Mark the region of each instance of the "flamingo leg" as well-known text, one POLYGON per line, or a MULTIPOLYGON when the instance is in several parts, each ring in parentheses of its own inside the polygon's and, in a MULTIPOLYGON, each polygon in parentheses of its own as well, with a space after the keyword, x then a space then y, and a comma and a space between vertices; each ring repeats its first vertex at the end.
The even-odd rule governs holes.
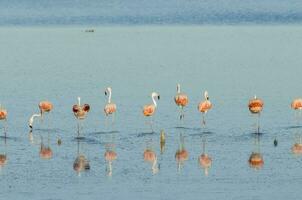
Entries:
POLYGON ((154 132, 153 125, 153 117, 151 115, 150 120, 150 125, 152 133, 154 132))
POLYGON ((205 113, 202 113, 202 125, 205 129, 206 124, 205 117, 205 113))
POLYGON ((6 139, 7 135, 7 129, 8 125, 7 120, 6 118, 4 121, 4 136, 6 139))
POLYGON ((261 133, 260 132, 260 114, 261 113, 257 114, 257 134, 261 133))
POLYGON ((80 122, 78 118, 77 120, 77 132, 78 136, 77 136, 79 139, 80 135, 80 122))

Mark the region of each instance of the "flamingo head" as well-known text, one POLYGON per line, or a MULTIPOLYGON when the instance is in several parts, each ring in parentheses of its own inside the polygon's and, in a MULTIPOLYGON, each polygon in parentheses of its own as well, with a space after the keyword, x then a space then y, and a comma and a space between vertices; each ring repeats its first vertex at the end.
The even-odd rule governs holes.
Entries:
POLYGON ((160 100, 160 95, 156 92, 152 92, 151 96, 153 97, 151 98, 157 97, 158 100, 160 100))
POLYGON ((206 91, 205 90, 204 95, 205 99, 208 100, 209 100, 208 92, 206 91))
POLYGON ((111 87, 107 87, 105 91, 105 94, 107 97, 108 93, 111 93, 112 90, 111 87))
POLYGON ((177 93, 180 93, 180 84, 178 82, 177 87, 177 93))

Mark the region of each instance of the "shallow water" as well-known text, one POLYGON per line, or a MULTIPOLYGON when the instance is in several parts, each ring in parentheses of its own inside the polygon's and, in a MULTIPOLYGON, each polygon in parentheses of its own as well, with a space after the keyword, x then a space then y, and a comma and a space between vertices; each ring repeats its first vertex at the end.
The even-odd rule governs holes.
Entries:
POLYGON ((1 103, 9 111, 7 139, 0 138, 0 152, 7 154, 8 162, 1 168, 0 199, 82 199, 86 197, 93 199, 101 197, 105 199, 198 199, 202 197, 208 199, 299 199, 302 180, 302 157, 291 154, 291 148, 302 131, 290 107, 291 100, 300 96, 302 37, 302 28, 298 26, 242 26, 160 27, 143 26, 139 27, 97 27, 95 33, 86 33, 84 27, 62 28, 0 28, 0 44, 1 103), (250 114, 247 108, 247 101, 256 94, 266 102, 260 118, 260 142, 257 146, 255 131, 256 118, 250 114), (38 101, 46 99, 52 101, 55 109, 41 122, 36 123, 33 132, 29 134, 28 120, 32 113, 38 112, 38 101), (81 133, 84 138, 77 140, 77 124, 71 109, 80 95, 83 103, 91 104, 91 110, 82 125, 81 133), (113 89, 113 100, 118 107, 114 126, 106 125, 103 110, 106 100, 103 89, 110 85, 113 89), (140 110, 144 104, 151 102, 150 94, 153 90, 161 94, 156 115, 153 119, 154 134, 140 110), (177 83, 181 84, 182 90, 189 95, 189 104, 185 109, 185 118, 182 124, 179 123, 178 110, 173 101, 177 83), (199 101, 203 99, 203 91, 208 89, 213 108, 206 116, 206 129, 201 126, 201 116, 196 109, 199 101), (203 139, 206 139, 206 151, 212 158, 212 165, 206 177, 203 169, 198 165, 198 158, 203 151, 203 139), (90 162, 90 170, 78 174, 73 168, 73 163, 80 151, 90 162), (153 174, 151 164, 144 161, 143 155, 145 148, 151 148, 156 152, 159 169, 158 173, 153 174), (260 151, 264 159, 264 166, 258 170, 251 168, 247 162, 252 151, 260 151), (182 140, 189 155, 188 160, 179 168, 174 156, 182 140), (108 164, 105 160, 104 154, 107 148, 113 148, 117 154, 117 158, 112 164, 112 176, 108 176, 108 164), (44 145, 49 145, 53 152, 52 158, 48 160, 41 159, 39 153, 42 138, 44 145), (159 137, 160 129, 166 132, 166 142, 164 151, 161 155, 159 137), (278 139, 278 146, 274 147, 273 140, 278 139), (59 138, 63 141, 60 146, 56 143, 59 138))

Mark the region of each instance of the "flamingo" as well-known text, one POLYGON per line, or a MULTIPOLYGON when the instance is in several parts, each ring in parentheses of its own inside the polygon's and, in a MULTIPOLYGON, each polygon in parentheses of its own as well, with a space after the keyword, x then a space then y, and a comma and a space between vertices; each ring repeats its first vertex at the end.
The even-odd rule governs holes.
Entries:
POLYGON ((4 121, 4 133, 6 138, 6 131, 7 127, 6 129, 7 125, 7 114, 8 114, 6 109, 0 104, 0 121, 4 121))
POLYGON ((180 90, 180 84, 177 84, 177 93, 174 98, 174 100, 177 106, 179 106, 180 110, 179 113, 180 111, 180 120, 184 118, 184 110, 183 110, 186 105, 188 104, 188 97, 184 92, 183 94, 180 90))
POLYGON ((105 91, 105 95, 107 96, 108 94, 108 101, 104 108, 105 115, 108 117, 110 115, 112 115, 112 120, 113 118, 112 122, 114 122, 114 114, 116 111, 116 107, 117 107, 115 103, 111 102, 112 90, 112 88, 111 87, 107 87, 105 91))
POLYGON ((87 104, 81 105, 81 99, 82 98, 78 97, 78 104, 73 105, 72 109, 75 117, 76 117, 77 121, 78 133, 78 137, 80 134, 80 127, 79 122, 80 120, 84 120, 85 119, 88 112, 89 112, 90 108, 89 104, 87 104))
POLYGON ((253 99, 249 100, 248 107, 251 113, 253 114, 257 114, 257 128, 258 134, 260 129, 259 122, 260 114, 263 109, 264 104, 262 100, 258 98, 257 98, 256 94, 253 99))
MULTIPOLYGON (((291 108, 295 110, 296 110, 300 111, 298 112, 299 116, 298 114, 299 118, 301 116, 302 104, 302 99, 300 98, 296 99, 294 99, 291 104, 291 108)), ((297 119, 298 121, 298 119, 297 115, 295 115, 297 119)))
POLYGON ((204 95, 205 100, 200 102, 198 106, 198 110, 202 113, 202 120, 203 118, 202 124, 204 125, 206 124, 205 120, 205 116, 208 111, 212 108, 212 104, 209 100, 208 92, 206 91, 205 90, 204 95))
MULTIPOLYGON (((144 116, 148 117, 152 117, 153 116, 155 112, 157 107, 157 103, 155 99, 156 97, 159 101, 160 97, 160 95, 156 92, 152 92, 151 96, 153 103, 148 105, 145 105, 143 108, 143 112, 144 116)), ((151 129, 152 127, 152 121, 151 123, 151 129)))
POLYGON ((34 114, 30 117, 29 122, 29 126, 31 130, 33 129, 33 125, 35 118, 39 118, 43 119, 44 113, 49 113, 53 108, 53 104, 51 102, 47 101, 41 101, 38 106, 39 106, 40 113, 34 114))
POLYGON ((144 159, 147 163, 148 162, 152 164, 151 170, 152 168, 152 173, 154 174, 158 173, 159 169, 157 162, 157 157, 155 152, 151 149, 146 149, 144 152, 144 159))

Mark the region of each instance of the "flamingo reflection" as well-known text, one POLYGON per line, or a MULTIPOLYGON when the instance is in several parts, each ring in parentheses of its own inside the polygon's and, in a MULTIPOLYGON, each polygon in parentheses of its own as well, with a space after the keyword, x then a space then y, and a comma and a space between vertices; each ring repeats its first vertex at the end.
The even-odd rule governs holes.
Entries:
POLYGON ((0 169, 4 167, 7 163, 7 159, 6 148, 6 136, 4 139, 4 149, 5 147, 4 153, 0 153, 0 169))
POLYGON ((199 162, 200 166, 204 169, 204 172, 206 176, 208 175, 208 171, 212 164, 212 159, 206 152, 206 138, 203 138, 203 152, 199 157, 199 162))
POLYGON ((73 168, 78 174, 80 177, 81 172, 85 171, 90 169, 90 166, 89 161, 85 156, 84 154, 80 153, 80 140, 78 140, 77 143, 77 156, 73 164, 73 168))
POLYGON ((296 155, 302 155, 302 141, 301 132, 299 129, 295 135, 295 142, 291 149, 292 153, 296 155))
POLYGON ((252 152, 249 158, 248 162, 250 167, 254 169, 258 170, 262 168, 264 164, 264 160, 262 155, 260 151, 260 135, 256 135, 255 138, 255 142, 256 150, 252 152))
POLYGON ((113 160, 114 162, 117 158, 117 154, 115 150, 114 137, 113 132, 111 136, 111 140, 110 143, 106 145, 106 152, 104 153, 104 157, 106 161, 108 164, 107 169, 106 167, 107 174, 108 176, 112 176, 112 170, 113 172, 112 166, 113 160))
POLYGON ((47 144, 46 146, 43 142, 43 137, 41 137, 41 143, 40 150, 39 154, 41 158, 47 160, 52 158, 53 154, 52 148, 51 150, 49 143, 50 145, 49 133, 48 136, 47 144))
POLYGON ((186 160, 188 160, 189 154, 187 150, 185 148, 184 142, 184 138, 181 133, 180 135, 179 133, 179 147, 175 154, 175 158, 177 162, 178 167, 178 171, 180 171, 186 160))

